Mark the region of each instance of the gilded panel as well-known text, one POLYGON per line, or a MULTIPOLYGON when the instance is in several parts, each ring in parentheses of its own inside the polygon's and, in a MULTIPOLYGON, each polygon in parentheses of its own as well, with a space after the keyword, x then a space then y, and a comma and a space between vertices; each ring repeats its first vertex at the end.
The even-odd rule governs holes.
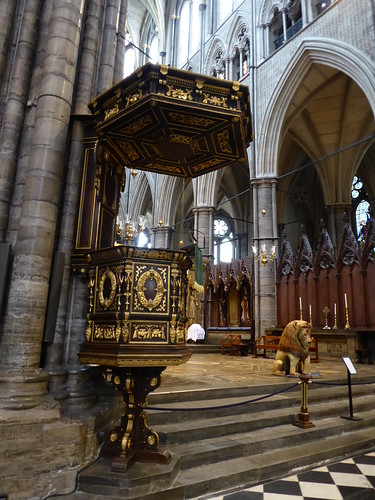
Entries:
POLYGON ((170 269, 168 265, 151 265, 148 263, 133 263, 133 282, 131 308, 131 314, 154 315, 169 315, 169 297, 170 269))
POLYGON ((132 321, 130 327, 130 338, 129 343, 138 343, 147 344, 149 343, 168 344, 169 338, 169 326, 168 322, 148 321, 132 321))

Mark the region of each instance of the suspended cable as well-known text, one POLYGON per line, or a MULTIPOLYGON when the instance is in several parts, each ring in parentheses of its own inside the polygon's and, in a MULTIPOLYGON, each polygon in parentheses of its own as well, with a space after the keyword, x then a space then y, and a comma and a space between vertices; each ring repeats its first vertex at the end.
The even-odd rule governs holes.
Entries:
POLYGON ((284 174, 277 176, 277 179, 280 179, 298 172, 306 168, 314 165, 332 157, 336 155, 346 151, 363 143, 375 138, 375 132, 374 134, 350 144, 340 149, 330 153, 316 160, 310 162, 288 172, 284 174))

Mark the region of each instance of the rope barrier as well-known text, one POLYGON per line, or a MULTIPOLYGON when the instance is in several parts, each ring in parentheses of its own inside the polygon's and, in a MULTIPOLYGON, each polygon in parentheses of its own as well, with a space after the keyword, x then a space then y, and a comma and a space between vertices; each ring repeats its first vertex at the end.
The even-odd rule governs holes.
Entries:
POLYGON ((229 408, 247 404, 257 402, 282 393, 290 390, 297 387, 300 384, 296 383, 288 387, 276 392, 269 394, 253 399, 231 404, 225 405, 207 407, 191 408, 169 408, 157 407, 151 406, 147 407, 147 410, 163 411, 194 411, 213 410, 218 409, 229 408))
MULTIPOLYGON (((222 409, 235 407, 248 404, 253 403, 270 398, 270 397, 278 395, 291 390, 297 387, 299 384, 298 382, 278 391, 265 395, 252 399, 226 405, 212 406, 208 407, 188 408, 169 408, 152 406, 148 406, 146 410, 159 411, 171 411, 169 412, 178 411, 204 411, 222 409)), ((340 383, 319 381, 313 378, 310 380, 319 385, 347 386, 347 383, 340 383)), ((370 381, 368 382, 358 382, 351 385, 367 385, 375 383, 370 381)))

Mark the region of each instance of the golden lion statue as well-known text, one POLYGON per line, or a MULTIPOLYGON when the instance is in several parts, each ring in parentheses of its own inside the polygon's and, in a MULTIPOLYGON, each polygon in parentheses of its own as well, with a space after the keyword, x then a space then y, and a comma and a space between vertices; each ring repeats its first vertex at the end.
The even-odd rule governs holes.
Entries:
POLYGON ((302 320, 293 320, 287 324, 280 338, 279 346, 275 358, 273 365, 273 374, 278 375, 286 375, 299 376, 299 374, 304 374, 309 373, 310 367, 310 359, 309 350, 310 344, 314 339, 310 336, 311 330, 311 324, 302 320))

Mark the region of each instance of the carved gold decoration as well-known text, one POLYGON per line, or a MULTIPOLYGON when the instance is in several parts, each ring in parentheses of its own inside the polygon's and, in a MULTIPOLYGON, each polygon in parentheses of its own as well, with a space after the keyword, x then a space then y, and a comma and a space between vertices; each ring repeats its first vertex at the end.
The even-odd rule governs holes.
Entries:
POLYGON ((117 441, 118 437, 116 433, 114 432, 112 433, 111 433, 110 437, 110 441, 113 442, 117 441))
POLYGON ((157 163, 151 162, 153 163, 147 163, 146 168, 152 171, 152 170, 156 170, 160 172, 166 172, 177 175, 183 173, 183 172, 182 168, 175 166, 165 165, 157 163))
POLYGON ((163 279, 159 273, 152 267, 150 270, 141 275, 139 279, 136 287, 136 291, 138 295, 139 302, 141 303, 143 307, 151 311, 157 307, 160 303, 166 290, 164 287, 163 279), (151 298, 147 299, 144 291, 148 289, 145 286, 147 280, 151 281, 155 280, 156 283, 155 296, 152 300, 151 298))
POLYGON ((149 436, 148 434, 147 441, 150 446, 153 446, 155 444, 156 440, 155 436, 153 434, 150 434, 149 436))
POLYGON ((152 377, 150 380, 150 385, 151 387, 155 387, 158 383, 159 382, 157 377, 152 377))
POLYGON ((94 328, 94 339, 97 340, 116 340, 116 332, 115 325, 103 325, 101 326, 96 324, 94 328))
POLYGON ((173 142, 186 144, 190 144, 192 142, 192 138, 190 137, 179 134, 171 134, 170 137, 170 141, 173 142))
POLYGON ((228 130, 224 130, 224 131, 217 134, 219 145, 221 152, 230 154, 233 152, 229 139, 229 132, 228 130))
POLYGON ((196 172, 202 170, 208 169, 220 163, 222 163, 222 160, 218 158, 213 158, 209 160, 193 167, 192 170, 196 172))
POLYGON ((126 343, 128 342, 129 334, 129 321, 128 319, 129 313, 125 313, 125 319, 122 324, 121 334, 122 336, 123 342, 126 343))
POLYGON ((138 341, 147 340, 153 340, 157 339, 166 340, 166 335, 165 330, 160 325, 150 324, 144 323, 146 324, 137 324, 134 329, 132 336, 132 340, 138 341))
POLYGON ((116 340, 117 344, 119 342, 122 330, 121 327, 120 322, 118 319, 116 322, 115 336, 116 334, 116 340))
POLYGON ((168 91, 166 92, 166 96, 171 97, 172 97, 184 100, 189 100, 189 101, 193 100, 192 95, 192 91, 190 90, 177 89, 175 88, 171 85, 167 85, 168 91))
POLYGON ((211 104, 217 106, 228 107, 227 104, 227 99, 224 97, 211 96, 208 94, 204 94, 204 96, 203 103, 207 104, 211 104))
POLYGON ((152 119, 150 115, 148 114, 131 123, 131 124, 119 130, 121 134, 129 135, 133 135, 138 132, 144 129, 149 125, 152 124, 152 119))
POLYGON ((88 343, 91 339, 92 331, 92 321, 88 319, 88 325, 86 329, 86 340, 88 343))
POLYGON ((134 161, 140 158, 138 154, 133 147, 131 143, 124 141, 118 141, 119 146, 120 148, 127 156, 131 161, 134 161))
POLYGON ((203 128, 207 128, 212 126, 216 122, 213 120, 197 116, 187 115, 175 112, 170 112, 168 115, 170 120, 181 124, 194 126, 198 126, 203 128))
POLYGON ((115 274, 107 267, 101 277, 99 281, 98 294, 99 303, 104 309, 108 309, 114 301, 116 290, 117 283, 115 274), (110 281, 110 294, 106 299, 104 296, 104 289, 105 283, 108 278, 110 281))
POLYGON ((133 104, 138 101, 143 97, 142 90, 139 90, 133 94, 131 94, 125 98, 126 102, 125 108, 133 104))
POLYGON ((104 116, 104 120, 106 120, 117 114, 119 110, 119 108, 117 102, 114 106, 106 110, 105 109, 104 116))

